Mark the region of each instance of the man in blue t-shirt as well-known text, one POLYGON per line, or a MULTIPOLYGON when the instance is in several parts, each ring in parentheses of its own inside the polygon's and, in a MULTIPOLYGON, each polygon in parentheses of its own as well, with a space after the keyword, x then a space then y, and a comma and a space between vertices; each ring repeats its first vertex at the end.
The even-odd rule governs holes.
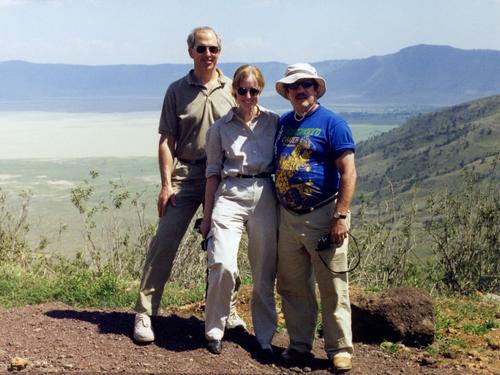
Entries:
POLYGON ((275 146, 276 166, 276 193, 280 203, 280 221, 278 251, 278 290, 281 296, 284 315, 291 343, 281 356, 287 362, 297 362, 312 357, 311 351, 314 338, 318 309, 315 292, 315 279, 320 290, 325 350, 336 371, 348 371, 352 368, 351 357, 353 351, 351 327, 351 316, 347 272, 348 231, 350 224, 350 206, 355 189, 356 173, 354 153, 355 145, 350 128, 344 120, 318 103, 318 98, 324 95, 326 88, 325 80, 317 74, 315 68, 308 64, 299 63, 288 66, 284 78, 276 82, 276 91, 291 102, 293 110, 282 116, 275 146))

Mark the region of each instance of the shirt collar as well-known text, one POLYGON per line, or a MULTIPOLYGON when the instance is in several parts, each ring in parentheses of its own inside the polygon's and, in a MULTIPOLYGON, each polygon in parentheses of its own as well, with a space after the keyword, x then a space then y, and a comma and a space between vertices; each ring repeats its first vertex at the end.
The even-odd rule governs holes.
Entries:
MULTIPOLYGON (((236 117, 235 114, 236 107, 232 107, 224 117, 223 121, 226 123, 231 122, 236 117)), ((256 106, 259 108, 260 113, 258 117, 262 116, 263 113, 268 111, 265 108, 259 105, 256 106)))
MULTIPOLYGON (((189 85, 199 86, 200 84, 196 78, 195 74, 194 73, 194 69, 191 69, 188 74, 187 77, 187 81, 189 85)), ((220 85, 220 86, 224 87, 225 84, 229 81, 227 77, 224 75, 220 69, 216 68, 216 70, 218 74, 218 81, 220 85)))

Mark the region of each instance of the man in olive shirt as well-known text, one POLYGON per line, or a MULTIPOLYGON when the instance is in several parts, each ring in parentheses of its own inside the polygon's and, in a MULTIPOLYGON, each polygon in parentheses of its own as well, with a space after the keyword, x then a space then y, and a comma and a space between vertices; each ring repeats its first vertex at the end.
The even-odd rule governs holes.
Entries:
MULTIPOLYGON (((157 203, 159 222, 157 232, 151 243, 145 262, 138 299, 135 307, 136 315, 134 327, 134 339, 140 342, 150 342, 154 340, 150 316, 157 314, 165 285, 170 276, 174 259, 180 243, 193 217, 203 200, 205 184, 205 141, 208 127, 225 114, 235 105, 231 90, 231 80, 215 67, 221 51, 221 43, 215 31, 209 27, 200 27, 193 30, 188 37, 188 52, 194 63, 194 68, 184 77, 172 83, 166 92, 160 120, 159 163, 162 184, 157 203)), ((233 311, 230 326, 244 325, 243 321, 233 311)))

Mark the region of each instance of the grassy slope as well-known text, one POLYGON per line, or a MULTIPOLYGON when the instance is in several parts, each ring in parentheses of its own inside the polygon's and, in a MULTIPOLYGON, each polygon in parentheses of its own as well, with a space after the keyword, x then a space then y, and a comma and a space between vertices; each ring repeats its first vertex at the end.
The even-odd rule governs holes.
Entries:
POLYGON ((396 194, 407 193, 416 185, 422 190, 419 195, 430 190, 442 189, 446 186, 453 187, 460 182, 460 170, 465 166, 474 165, 480 170, 485 171, 491 159, 498 154, 498 147, 500 143, 500 96, 493 96, 476 101, 459 105, 435 112, 414 117, 398 128, 360 144, 357 155, 358 175, 358 195, 363 194, 367 200, 388 198, 391 184, 396 194))

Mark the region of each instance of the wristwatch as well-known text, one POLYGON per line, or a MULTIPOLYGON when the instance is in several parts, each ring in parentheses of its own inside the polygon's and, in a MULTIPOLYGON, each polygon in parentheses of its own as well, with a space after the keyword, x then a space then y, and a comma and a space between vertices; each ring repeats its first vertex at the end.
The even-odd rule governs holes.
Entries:
POLYGON ((348 216, 337 211, 335 211, 333 215, 333 218, 336 219, 346 219, 347 217, 348 216))

